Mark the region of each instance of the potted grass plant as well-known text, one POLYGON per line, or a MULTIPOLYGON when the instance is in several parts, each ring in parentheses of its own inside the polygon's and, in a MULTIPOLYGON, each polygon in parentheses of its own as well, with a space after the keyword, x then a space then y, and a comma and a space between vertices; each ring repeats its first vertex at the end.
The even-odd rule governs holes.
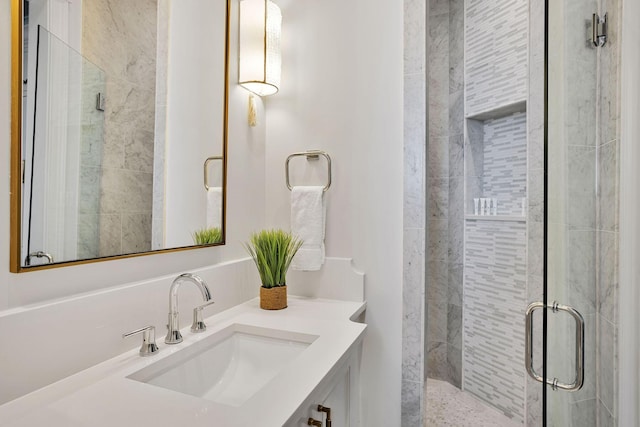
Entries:
POLYGON ((218 227, 212 227, 210 228, 206 228, 195 231, 192 235, 195 244, 200 245, 204 245, 218 243, 222 241, 222 230, 218 227))
POLYGON ((283 309, 287 307, 286 273, 294 256, 303 242, 291 234, 280 229, 272 229, 253 233, 245 247, 251 256, 258 270, 262 285, 260 289, 260 305, 261 309, 274 310, 283 309))

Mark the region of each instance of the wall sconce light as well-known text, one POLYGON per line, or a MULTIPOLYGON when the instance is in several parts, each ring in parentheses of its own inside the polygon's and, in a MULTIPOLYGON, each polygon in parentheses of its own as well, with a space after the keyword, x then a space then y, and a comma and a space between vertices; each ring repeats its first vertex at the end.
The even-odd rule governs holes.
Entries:
POLYGON ((239 81, 240 84, 250 91, 260 96, 274 95, 278 90, 280 85, 281 61, 280 43, 282 18, 280 8, 269 0, 241 0, 240 5, 239 81))

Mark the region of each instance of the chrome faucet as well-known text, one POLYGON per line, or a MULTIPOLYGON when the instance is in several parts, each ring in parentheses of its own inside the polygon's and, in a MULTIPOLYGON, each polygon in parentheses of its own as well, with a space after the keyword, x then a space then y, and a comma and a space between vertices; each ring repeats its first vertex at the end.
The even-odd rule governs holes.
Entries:
POLYGON ((172 283, 170 289, 169 311, 168 320, 168 331, 165 340, 165 344, 177 344, 183 341, 182 335, 179 330, 179 319, 177 295, 180 284, 185 281, 189 281, 197 285, 201 292, 204 300, 207 301, 211 300, 211 294, 206 284, 202 278, 196 275, 189 273, 185 273, 178 276, 172 283))

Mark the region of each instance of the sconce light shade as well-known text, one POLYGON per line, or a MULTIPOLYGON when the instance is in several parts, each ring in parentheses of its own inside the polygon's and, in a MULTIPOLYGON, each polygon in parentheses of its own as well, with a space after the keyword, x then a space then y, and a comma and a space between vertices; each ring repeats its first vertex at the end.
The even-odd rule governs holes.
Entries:
POLYGON ((282 19, 279 7, 269 0, 241 0, 240 5, 239 82, 243 87, 260 96, 272 95, 278 91, 280 85, 281 63, 280 41, 281 33, 281 23, 282 19))

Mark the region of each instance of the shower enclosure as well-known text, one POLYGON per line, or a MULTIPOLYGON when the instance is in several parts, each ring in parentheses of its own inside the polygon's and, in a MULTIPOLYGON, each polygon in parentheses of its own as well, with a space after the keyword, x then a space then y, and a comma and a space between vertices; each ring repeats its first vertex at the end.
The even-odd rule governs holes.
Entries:
MULTIPOLYGON (((424 378, 446 381, 483 401, 518 424, 558 426, 616 426, 618 241, 619 171, 618 89, 619 61, 619 0, 428 0, 426 8, 426 124, 425 275, 424 378)), ((411 346, 405 341, 405 354, 410 354, 411 346)))

